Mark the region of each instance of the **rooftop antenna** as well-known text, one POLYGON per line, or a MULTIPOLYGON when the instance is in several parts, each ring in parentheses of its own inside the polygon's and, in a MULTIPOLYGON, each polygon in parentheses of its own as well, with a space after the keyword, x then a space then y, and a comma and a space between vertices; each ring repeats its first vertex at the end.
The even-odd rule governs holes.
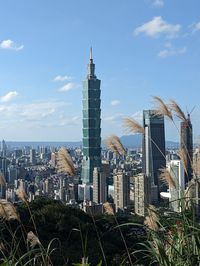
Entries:
POLYGON ((196 107, 195 105, 189 113, 187 106, 186 109, 186 111, 189 119, 190 117, 190 116, 193 112, 196 107))
POLYGON ((92 62, 93 58, 92 51, 92 46, 90 49, 90 59, 92 62))

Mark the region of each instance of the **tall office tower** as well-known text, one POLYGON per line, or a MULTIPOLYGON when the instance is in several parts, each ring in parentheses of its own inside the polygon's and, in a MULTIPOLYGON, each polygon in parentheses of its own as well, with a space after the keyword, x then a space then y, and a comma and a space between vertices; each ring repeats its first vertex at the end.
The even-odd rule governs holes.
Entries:
POLYGON ((10 163, 10 161, 6 158, 0 158, 0 170, 5 178, 7 182, 8 176, 8 167, 10 163))
POLYGON ((43 190, 44 194, 48 196, 48 197, 52 197, 53 199, 54 193, 54 189, 53 180, 49 178, 47 179, 43 182, 43 190))
POLYGON ((149 195, 148 193, 150 184, 148 184, 149 178, 148 180, 144 174, 139 174, 135 176, 134 177, 134 197, 135 213, 140 216, 145 216, 148 204, 149 204, 149 195))
POLYGON ((31 149, 30 152, 30 162, 31 164, 35 164, 36 162, 36 153, 35 149, 31 149))
POLYGON ((185 184, 186 184, 192 179, 193 173, 192 169, 193 153, 193 131, 191 122, 190 117, 189 113, 186 121, 181 122, 181 139, 180 141, 181 145, 181 149, 183 149, 184 150, 187 157, 187 170, 185 173, 185 184))
POLYGON ((165 140, 164 119, 164 115, 158 115, 155 110, 145 110, 143 113, 143 125, 145 131, 143 141, 143 172, 150 183, 149 189, 150 199, 150 203, 155 204, 159 203, 160 196, 160 192, 166 190, 166 186, 162 183, 161 183, 159 178, 160 174, 159 168, 166 167, 165 150, 165 140))
POLYGON ((110 172, 110 165, 108 164, 102 164, 102 167, 100 168, 95 167, 93 173, 93 202, 98 203, 96 204, 105 203, 107 200, 108 193, 107 186, 107 180, 109 176, 110 172))
POLYGON ((6 186, 4 184, 0 184, 0 199, 5 199, 6 193, 6 186))
POLYGON ((56 167, 57 163, 57 152, 52 152, 51 155, 51 161, 50 162, 51 166, 56 167))
POLYGON ((168 170, 173 178, 175 182, 176 186, 176 188, 173 187, 169 185, 170 199, 170 203, 169 201, 170 206, 174 211, 179 212, 181 211, 180 200, 180 199, 184 197, 185 185, 184 167, 182 161, 180 160, 171 160, 168 164, 167 166, 168 170))
POLYGON ((100 89, 100 80, 98 80, 95 74, 95 64, 93 63, 92 52, 91 48, 90 55, 90 62, 88 65, 88 74, 86 79, 83 83, 83 150, 82 173, 82 180, 84 184, 93 184, 93 172, 95 167, 101 167, 101 111, 100 106, 101 102, 100 97, 101 92, 100 89))
POLYGON ((1 145, 1 155, 4 157, 6 157, 7 146, 5 140, 2 140, 1 145))
POLYGON ((13 154, 14 152, 14 159, 20 158, 22 155, 22 150, 18 149, 14 150, 13 154))
POLYGON ((18 175, 19 171, 17 167, 13 165, 12 165, 8 167, 8 182, 10 185, 14 185, 15 181, 16 180, 17 180, 18 175))
POLYGON ((129 207, 130 203, 130 177, 123 172, 120 169, 114 177, 114 200, 116 211, 117 212, 124 209, 129 207))

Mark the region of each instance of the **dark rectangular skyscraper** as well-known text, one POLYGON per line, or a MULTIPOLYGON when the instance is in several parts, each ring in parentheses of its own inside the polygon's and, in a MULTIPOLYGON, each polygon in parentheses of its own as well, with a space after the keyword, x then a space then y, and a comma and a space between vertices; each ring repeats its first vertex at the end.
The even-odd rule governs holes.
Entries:
POLYGON ((187 184, 192 178, 193 173, 192 169, 193 155, 193 130, 190 118, 190 115, 188 115, 188 117, 186 121, 181 122, 181 149, 185 151, 184 152, 187 158, 187 164, 186 162, 187 167, 187 171, 185 171, 185 184, 187 184))
POLYGON ((91 49, 90 58, 90 62, 88 65, 88 74, 86 79, 83 83, 83 151, 82 174, 82 180, 84 184, 93 184, 93 172, 95 167, 101 167, 101 111, 100 104, 101 106, 100 93, 101 95, 100 86, 100 80, 96 78, 95 71, 95 65, 93 62, 92 53, 91 49))
POLYGON ((150 195, 149 199, 151 203, 158 203, 160 195, 159 195, 161 191, 165 189, 164 185, 159 181, 159 177, 160 173, 159 169, 165 167, 166 167, 165 150, 165 136, 164 123, 164 119, 163 115, 158 115, 155 110, 145 110, 143 113, 143 123, 145 131, 143 142, 143 172, 146 176, 149 188, 148 190, 150 195))

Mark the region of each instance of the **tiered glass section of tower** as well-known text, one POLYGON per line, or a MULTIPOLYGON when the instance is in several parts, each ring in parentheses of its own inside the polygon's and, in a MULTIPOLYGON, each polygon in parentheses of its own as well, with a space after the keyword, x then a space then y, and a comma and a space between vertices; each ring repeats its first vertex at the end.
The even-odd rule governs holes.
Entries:
POLYGON ((84 184, 92 184, 93 180, 93 171, 95 167, 101 167, 101 102, 100 98, 101 94, 100 85, 101 81, 96 77, 95 72, 95 65, 93 62, 92 53, 91 49, 90 56, 90 62, 88 65, 88 74, 86 79, 83 83, 83 151, 82 174, 82 180, 84 184))

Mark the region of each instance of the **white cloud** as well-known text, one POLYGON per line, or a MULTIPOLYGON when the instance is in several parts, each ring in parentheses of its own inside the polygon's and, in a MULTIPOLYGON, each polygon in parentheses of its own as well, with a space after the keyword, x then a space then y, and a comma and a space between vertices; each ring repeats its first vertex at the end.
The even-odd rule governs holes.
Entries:
POLYGON ((10 92, 9 92, 5 95, 1 97, 0 98, 1 102, 8 102, 12 100, 18 96, 18 95, 17 91, 12 91, 10 92))
POLYGON ((155 17, 150 21, 142 25, 135 29, 134 34, 137 35, 141 34, 142 33, 150 37, 156 37, 161 35, 161 34, 165 35, 169 38, 175 37, 177 35, 181 28, 181 25, 179 24, 170 24, 165 21, 161 16, 157 16, 159 17, 155 17))
POLYGON ((120 104, 120 101, 118 100, 112 100, 111 103, 112 106, 115 106, 120 104))
POLYGON ((3 128, 2 135, 2 139, 5 135, 7 139, 26 141, 33 140, 44 140, 42 141, 53 140, 65 141, 68 140, 79 140, 81 137, 81 129, 82 125, 81 114, 77 113, 73 116, 70 116, 70 108, 71 103, 65 101, 53 99, 45 99, 26 103, 0 103, 0 109, 1 123, 0 128, 3 128), (66 130, 60 130, 60 126, 65 127, 66 130))
POLYGON ((165 49, 161 50, 158 54, 159 57, 164 58, 168 57, 173 56, 184 54, 187 52, 187 48, 185 47, 180 48, 178 49, 172 46, 171 43, 167 43, 165 46, 165 49))
MULTIPOLYGON (((51 116, 56 113, 59 109, 61 109, 67 105, 69 105, 69 103, 65 103, 60 101, 54 101, 50 100, 52 101, 39 101, 24 105, 21 105, 21 110, 19 113, 19 116, 24 119, 30 121, 35 120, 39 121, 51 116)), ((20 105, 18 105, 18 111, 20 106, 20 105)))
POLYGON ((121 113, 117 113, 117 114, 109 116, 103 117, 102 119, 103 121, 112 122, 117 122, 122 121, 122 120, 125 116, 125 115, 121 113))
POLYGON ((200 30, 200 22, 197 23, 192 26, 193 30, 193 33, 200 30))
POLYGON ((66 76, 64 76, 59 75, 55 77, 54 80, 55 81, 64 82, 62 81, 70 80, 73 78, 70 76, 64 75, 66 76))
POLYGON ((61 112, 71 103, 61 102, 63 101, 51 100, 47 101, 35 101, 31 103, 25 104, 8 104, 8 103, 0 105, 0 114, 2 117, 2 122, 7 123, 26 123, 27 127, 30 123, 40 123, 45 124, 49 123, 52 119, 57 122, 59 119, 60 112, 61 112))
POLYGON ((3 49, 13 50, 18 51, 23 49, 24 47, 24 45, 19 45, 14 42, 14 41, 7 39, 9 40, 4 40, 0 42, 0 48, 3 49))
POLYGON ((62 92, 66 92, 71 90, 76 89, 80 87, 79 85, 75 83, 70 82, 68 83, 59 89, 58 91, 62 92))
POLYGON ((61 116, 60 119, 59 125, 62 126, 80 126, 81 128, 81 125, 82 121, 80 116, 76 116, 72 117, 68 118, 70 117, 61 116))
POLYGON ((156 7, 160 7, 164 6, 164 0, 152 0, 152 5, 156 7))

